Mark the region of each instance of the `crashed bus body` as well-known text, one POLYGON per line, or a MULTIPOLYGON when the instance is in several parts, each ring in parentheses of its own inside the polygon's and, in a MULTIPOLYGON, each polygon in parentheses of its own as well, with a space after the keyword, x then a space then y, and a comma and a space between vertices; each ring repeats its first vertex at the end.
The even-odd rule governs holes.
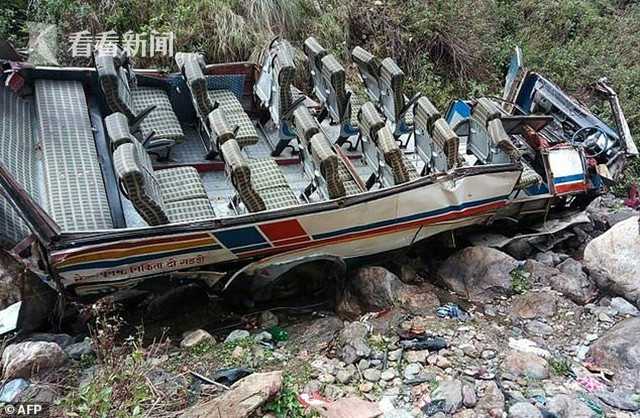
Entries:
POLYGON ((95 51, 95 68, 35 67, 23 62, 4 60, 0 96, 0 182, 4 198, 0 204, 0 230, 5 247, 53 287, 77 296, 105 294, 156 277, 187 277, 220 287, 240 277, 275 278, 302 263, 322 261, 339 270, 349 261, 404 248, 438 234, 500 218, 544 213, 595 196, 607 181, 614 181, 628 157, 638 155, 614 92, 601 82, 612 104, 617 123, 615 129, 606 125, 544 78, 526 71, 516 58, 508 76, 503 98, 453 102, 444 115, 420 93, 410 98, 403 91, 403 72, 391 58, 381 60, 358 46, 351 52, 368 97, 358 99, 346 82, 344 67, 312 37, 303 44, 314 92, 307 96, 294 86, 293 48, 284 40, 276 39, 264 50, 259 63, 207 64, 201 54, 177 53, 175 73, 134 69, 131 58, 119 48, 95 51))

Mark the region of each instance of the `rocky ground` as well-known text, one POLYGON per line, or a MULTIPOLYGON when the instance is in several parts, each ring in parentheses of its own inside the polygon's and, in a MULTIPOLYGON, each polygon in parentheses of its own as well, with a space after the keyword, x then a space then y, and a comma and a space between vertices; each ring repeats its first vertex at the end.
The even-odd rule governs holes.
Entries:
POLYGON ((606 196, 591 204, 586 221, 545 237, 534 236, 512 241, 501 250, 484 246, 465 246, 442 256, 426 253, 352 271, 334 300, 322 299, 246 313, 231 313, 190 285, 159 298, 133 292, 97 303, 79 314, 90 323, 89 331, 68 334, 28 333, 7 340, 2 355, 3 379, 0 402, 33 401, 49 403, 52 416, 128 417, 132 416, 237 417, 259 416, 298 417, 306 416, 407 418, 412 417, 631 417, 640 416, 640 239, 637 213, 606 196))

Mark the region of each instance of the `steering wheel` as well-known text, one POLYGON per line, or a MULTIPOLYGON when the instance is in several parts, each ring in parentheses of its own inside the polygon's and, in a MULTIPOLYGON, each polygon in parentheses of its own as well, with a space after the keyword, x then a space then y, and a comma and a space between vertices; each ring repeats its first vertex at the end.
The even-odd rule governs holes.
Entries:
POLYGON ((585 155, 589 158, 594 158, 599 156, 609 148, 610 140, 609 136, 599 127, 595 126, 582 127, 574 133, 571 138, 570 143, 575 146, 581 146, 585 151, 585 155), (599 146, 595 140, 591 140, 590 137, 597 133, 603 135, 606 141, 599 151, 593 154, 586 153, 588 150, 595 146, 599 146))

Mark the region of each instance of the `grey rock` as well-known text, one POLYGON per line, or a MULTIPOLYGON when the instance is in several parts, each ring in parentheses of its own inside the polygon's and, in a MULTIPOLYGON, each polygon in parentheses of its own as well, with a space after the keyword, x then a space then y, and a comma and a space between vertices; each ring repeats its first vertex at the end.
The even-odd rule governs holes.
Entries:
POLYGON ((615 297, 611 299, 610 304, 611 308, 615 309, 618 313, 622 315, 639 316, 640 312, 635 306, 623 298, 619 297, 615 297))
POLYGON ((340 370, 338 372, 336 375, 336 379, 342 384, 346 384, 350 382, 352 380, 356 373, 356 367, 351 364, 340 370))
POLYGON ((224 343, 229 343, 244 339, 250 337, 250 332, 246 330, 242 330, 238 329, 233 331, 225 338, 224 343))
POLYGON ((622 410, 635 412, 640 410, 640 401, 634 393, 630 391, 618 390, 611 392, 605 391, 597 392, 596 395, 601 401, 610 406, 622 410))
POLYGON ((56 389, 53 385, 41 384, 32 384, 19 394, 17 401, 23 403, 30 403, 51 404, 59 398, 59 395, 56 389))
POLYGON ((636 382, 640 382, 640 351, 638 343, 640 340, 640 317, 634 317, 623 320, 608 330, 591 345, 586 359, 598 366, 608 369, 614 372, 613 381, 620 387, 626 387, 633 388, 636 382))
POLYGON ((597 294, 597 289, 595 283, 591 281, 584 271, 581 263, 571 258, 568 258, 556 267, 563 273, 550 278, 550 283, 553 289, 558 291, 577 304, 584 304, 589 302, 594 299, 597 294))
POLYGON ((489 350, 483 350, 481 353, 481 358, 485 360, 490 360, 496 357, 496 352, 493 350, 487 349, 489 350))
POLYGON ((501 417, 504 410, 504 404, 505 400, 504 395, 495 382, 496 381, 488 381, 483 394, 480 398, 476 406, 475 410, 480 416, 484 417, 486 416, 501 417))
POLYGON ((174 374, 162 369, 156 368, 148 372, 146 376, 157 389, 168 396, 175 396, 180 391, 186 388, 188 384, 187 380, 181 375, 174 374))
POLYGON ((592 418, 594 415, 593 411, 583 402, 574 395, 559 394, 547 400, 546 406, 549 412, 554 414, 560 418, 592 418))
POLYGON ((350 323, 347 323, 338 336, 338 346, 339 344, 338 357, 347 364, 351 364, 361 358, 365 358, 369 357, 371 350, 368 344, 367 338, 368 330, 365 324, 358 322, 354 322, 350 323))
POLYGON ((353 277, 350 277, 344 289, 339 293, 336 310, 341 317, 353 319, 365 312, 378 311, 394 306, 402 283, 394 274, 382 267, 376 266, 359 268, 355 273, 353 277))
POLYGON ((509 407, 509 418, 542 418, 543 416, 540 410, 533 405, 528 402, 518 402, 509 407))
POLYGON ((338 386, 337 386, 333 384, 328 384, 324 386, 323 392, 328 399, 332 400, 336 400, 344 396, 344 390, 338 386))
POLYGON ((369 368, 370 364, 369 360, 365 359, 361 359, 358 363, 358 369, 362 371, 363 370, 365 370, 369 368))
POLYGON ((406 350, 403 355, 405 360, 409 363, 425 363, 426 359, 429 354, 429 350, 406 350))
POLYGON ((322 383, 326 384, 330 384, 334 383, 336 379, 333 375, 326 373, 322 373, 318 378, 318 380, 322 383))
POLYGON ((374 383, 379 381, 381 377, 381 373, 379 370, 375 369, 367 369, 363 371, 363 376, 365 380, 369 381, 374 383))
POLYGON ((318 380, 312 380, 308 382, 307 382, 304 387, 302 391, 304 393, 311 394, 316 393, 321 391, 322 385, 318 380))
POLYGON ((260 313, 259 318, 259 325, 261 329, 268 329, 279 324, 279 320, 277 316, 270 311, 265 311, 260 313))
POLYGON ((56 343, 48 342, 21 342, 23 343, 14 344, 7 346, 2 354, 2 362, 5 379, 20 377, 27 379, 31 377, 33 373, 40 370, 53 368, 61 366, 66 361, 66 356, 63 350, 56 343))
POLYGON ((470 384, 466 383, 462 387, 462 395, 463 405, 468 408, 473 408, 477 403, 477 395, 474 386, 470 384))
POLYGON ((74 338, 67 334, 40 333, 35 333, 30 335, 22 341, 33 341, 50 342, 55 343, 63 349, 70 345, 74 343, 74 338))
POLYGON ((528 333, 535 336, 547 336, 553 334, 553 328, 548 324, 538 320, 534 320, 527 322, 525 328, 528 333))
POLYGON ((462 391, 462 383, 458 380, 446 380, 440 382, 437 388, 432 392, 432 401, 444 400, 445 402, 444 411, 451 414, 458 410, 462 405, 463 400, 462 391))
POLYGON ((524 352, 516 350, 512 350, 507 355, 502 365, 505 372, 514 377, 521 377, 540 380, 545 379, 549 377, 549 369, 547 361, 544 358, 532 353, 524 352))
POLYGON ((29 386, 29 382, 27 380, 20 378, 16 378, 18 379, 13 379, 5 383, 0 390, 0 402, 5 403, 10 403, 16 401, 22 392, 29 386))
POLYGON ((94 353, 91 343, 91 339, 86 337, 83 341, 67 346, 64 350, 68 357, 75 360, 80 360, 84 356, 90 355, 94 353))
POLYGON ((388 381, 393 380, 396 376, 396 371, 393 369, 386 369, 381 373, 380 378, 384 381, 388 381))
POLYGON ((547 252, 543 252, 536 254, 535 259, 537 261, 550 267, 552 267, 559 263, 560 261, 559 257, 554 253, 550 251, 545 251, 547 252))
POLYGON ((586 246, 584 253, 584 263, 590 274, 595 280, 598 286, 624 298, 636 305, 640 305, 640 256, 640 235, 638 231, 638 216, 618 223, 605 233, 594 239, 586 246))
POLYGON ((535 292, 530 290, 529 292, 513 297, 511 308, 511 316, 522 319, 529 319, 550 317, 555 314, 557 306, 557 295, 548 291, 535 292))
POLYGON ((409 364, 405 367, 403 375, 404 375, 405 379, 413 379, 422 370, 422 366, 418 363, 413 363, 409 364))
POLYGON ((260 332, 254 336, 254 341, 259 342, 267 341, 271 341, 272 339, 272 334, 266 331, 261 331, 263 332, 260 332))
POLYGON ((402 349, 399 349, 391 351, 388 354, 388 360, 391 361, 396 361, 400 359, 402 355, 403 351, 402 349))
POLYGON ((447 258, 438 270, 437 274, 442 283, 457 294, 461 295, 474 302, 489 302, 499 296, 513 294, 511 272, 519 265, 514 258, 498 250, 487 247, 468 247, 447 258))

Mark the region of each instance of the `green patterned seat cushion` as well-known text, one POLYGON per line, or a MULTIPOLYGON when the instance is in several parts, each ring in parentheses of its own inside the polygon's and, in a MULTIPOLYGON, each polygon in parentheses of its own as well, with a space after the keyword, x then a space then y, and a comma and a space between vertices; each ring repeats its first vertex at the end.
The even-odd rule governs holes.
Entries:
POLYGON ((137 115, 153 104, 157 107, 147 115, 142 121, 140 126, 144 139, 153 132, 156 139, 172 139, 179 142, 184 139, 184 134, 177 117, 174 112, 167 93, 163 89, 150 87, 137 87, 131 90, 132 107, 137 115))
MULTIPOLYGON (((40 199, 40 194, 35 181, 35 149, 36 145, 31 123, 32 102, 24 99, 15 94, 0 82, 0 134, 0 160, 13 177, 37 203, 40 199)), ((29 229, 18 214, 4 197, 0 196, 0 242, 13 245, 25 238, 29 233, 29 229)))
POLYGON ((44 163, 47 208, 50 215, 65 231, 112 229, 113 225, 89 114, 83 87, 80 82, 71 81, 44 80, 40 79, 35 81, 35 95, 44 163))
POLYGON ((275 161, 270 159, 261 159, 259 160, 250 160, 249 165, 251 172, 251 179, 253 187, 262 198, 268 210, 297 205, 299 203, 297 199, 275 161))
POLYGON ((193 199, 183 200, 167 203, 165 207, 168 218, 171 223, 188 222, 193 222, 215 218, 215 213, 208 198, 195 198, 193 199))
POLYGON ((231 127, 238 126, 239 128, 236 133, 235 138, 241 147, 256 144, 259 138, 254 124, 244 110, 240 102, 234 93, 228 90, 208 90, 208 94, 211 101, 219 104, 219 109, 221 109, 227 122, 231 127))
POLYGON ((198 172, 194 167, 177 167, 155 171, 155 176, 160 186, 163 201, 165 204, 181 200, 201 198, 207 199, 207 194, 198 172))

